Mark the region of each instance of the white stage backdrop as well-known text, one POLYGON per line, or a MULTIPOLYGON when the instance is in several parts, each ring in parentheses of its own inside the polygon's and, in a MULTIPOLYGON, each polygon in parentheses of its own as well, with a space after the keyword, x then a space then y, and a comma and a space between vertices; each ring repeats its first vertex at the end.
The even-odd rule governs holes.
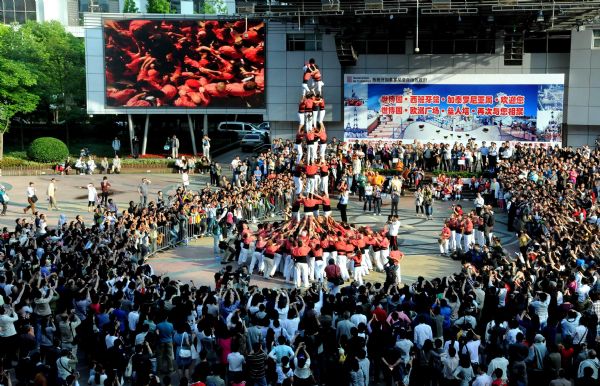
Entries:
POLYGON ((397 140, 429 142, 466 142, 470 139, 477 141, 508 141, 560 143, 563 118, 564 74, 488 74, 458 75, 444 74, 421 76, 347 74, 344 80, 344 135, 346 140, 397 140))

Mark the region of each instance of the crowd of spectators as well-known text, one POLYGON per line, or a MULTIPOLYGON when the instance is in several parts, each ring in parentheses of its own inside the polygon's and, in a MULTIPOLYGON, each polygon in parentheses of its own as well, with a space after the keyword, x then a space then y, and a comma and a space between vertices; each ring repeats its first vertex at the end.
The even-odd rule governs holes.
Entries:
MULTIPOLYGON (((137 385, 221 385, 370 385, 567 385, 598 385, 598 319, 600 315, 599 244, 597 197, 600 184, 600 151, 584 147, 580 149, 503 144, 496 152, 471 143, 470 169, 481 168, 488 174, 476 181, 487 201, 477 195, 473 210, 479 218, 487 211, 507 211, 508 229, 518 234, 519 253, 510 252, 493 237, 474 237, 471 242, 454 244, 464 268, 451 276, 427 279, 421 277, 409 286, 390 279, 382 283, 364 282, 354 275, 348 286, 339 286, 340 266, 335 260, 303 288, 278 289, 258 288, 248 280, 261 231, 267 235, 278 229, 282 238, 293 243, 308 233, 353 232, 356 228, 327 216, 311 216, 304 206, 304 217, 292 215, 292 205, 305 193, 294 180, 298 160, 292 142, 275 141, 273 150, 247 160, 236 159, 230 166, 231 178, 213 162, 208 169, 219 190, 209 186, 196 192, 180 188, 171 196, 149 199, 149 181, 142 182, 139 190, 141 203, 119 211, 115 204, 96 207, 90 224, 80 216, 69 222, 62 217, 57 228, 47 226, 43 213, 35 216, 35 221, 19 218, 13 231, 3 231, 0 274, 0 355, 2 359, 2 384, 69 385, 113 386, 128 382, 137 385), (220 239, 239 240, 231 254, 248 267, 238 271, 230 265, 215 277, 215 283, 181 282, 156 273, 145 259, 162 226, 172 226, 175 241, 186 240, 190 224, 215 238, 215 250, 221 249, 220 239), (276 224, 258 224, 257 232, 251 223, 290 208, 289 220, 276 224), (244 251, 243 238, 255 234, 259 236, 244 251), (90 368, 89 379, 79 379, 80 368, 90 368)), ((355 193, 365 202, 369 186, 390 196, 391 204, 409 185, 418 191, 424 170, 461 168, 431 150, 447 146, 392 143, 346 144, 333 140, 325 154, 330 192, 355 193), (379 169, 395 169, 400 159, 408 173, 390 180, 380 175, 379 169)), ((374 263, 375 248, 370 244, 354 247, 374 263)), ((434 200, 436 187, 425 186, 419 191, 434 200)), ((315 194, 328 194, 321 184, 315 194)), ((413 197, 419 212, 420 195, 413 197)), ((299 180, 305 180, 304 170, 299 170, 299 180)))

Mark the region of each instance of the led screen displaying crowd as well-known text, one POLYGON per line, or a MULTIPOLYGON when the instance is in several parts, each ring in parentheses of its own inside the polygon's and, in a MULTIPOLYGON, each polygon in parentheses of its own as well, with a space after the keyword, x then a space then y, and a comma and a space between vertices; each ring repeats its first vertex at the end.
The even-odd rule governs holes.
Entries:
POLYGON ((237 21, 211 20, 108 20, 104 21, 104 44, 106 91, 106 105, 113 107, 254 108, 264 108, 265 26, 263 21, 241 20, 237 21))

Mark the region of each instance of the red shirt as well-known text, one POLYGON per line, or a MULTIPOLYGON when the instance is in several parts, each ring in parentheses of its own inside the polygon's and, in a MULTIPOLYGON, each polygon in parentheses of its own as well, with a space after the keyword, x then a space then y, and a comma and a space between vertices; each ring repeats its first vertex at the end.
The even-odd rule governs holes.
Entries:
POLYGON ((303 247, 296 247, 292 248, 292 255, 294 258, 301 257, 305 257, 309 254, 311 250, 310 247, 306 246, 301 246, 303 247))
POLYGON ((279 249, 279 245, 271 244, 273 245, 266 246, 264 251, 266 254, 270 254, 272 255, 276 253, 279 249))
POLYGON ((332 279, 337 277, 341 277, 341 272, 340 267, 334 264, 330 264, 324 269, 327 280, 332 279))
POLYGON ((449 227, 445 226, 442 230, 442 236, 441 234, 442 239, 447 240, 451 237, 451 231, 449 227))
POLYGON ((310 164, 306 166, 306 175, 310 177, 310 176, 314 176, 318 173, 319 169, 320 168, 316 165, 314 164, 310 164))
POLYGON ((311 112, 313 109, 314 101, 311 99, 309 98, 305 100, 305 106, 306 112, 311 112))
POLYGON ((338 252, 343 251, 345 252, 346 248, 346 244, 344 241, 340 240, 338 242, 337 240, 334 244, 335 247, 338 252))
POLYGON ((403 256, 403 253, 398 250, 393 250, 391 251, 390 252, 390 258, 396 262, 397 263, 399 263, 403 256))
POLYGON ((313 199, 308 198, 304 199, 304 207, 307 208, 313 208, 318 205, 318 201, 314 199, 313 199))

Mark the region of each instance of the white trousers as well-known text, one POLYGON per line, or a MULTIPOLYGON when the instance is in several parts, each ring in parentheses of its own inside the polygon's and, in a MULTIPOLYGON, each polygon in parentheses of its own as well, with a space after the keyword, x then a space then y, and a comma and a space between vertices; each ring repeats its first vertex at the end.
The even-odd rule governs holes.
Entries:
POLYGON ((303 186, 303 182, 301 177, 293 177, 295 189, 295 194, 298 195, 302 193, 303 186))
POLYGON ((453 251, 456 250, 456 234, 455 230, 451 230, 451 236, 449 241, 450 245, 450 249, 453 251))
POLYGON ((485 236, 483 231, 475 230, 474 229, 475 238, 475 242, 481 246, 485 245, 485 236))
POLYGON ((325 253, 326 252, 324 252, 322 260, 316 260, 315 263, 315 279, 320 282, 323 281, 325 275, 324 274, 324 270, 326 266, 325 253))
POLYGON ((352 263, 353 277, 354 280, 360 284, 358 285, 363 285, 363 282, 364 270, 362 266, 354 266, 354 262, 350 262, 352 263))
POLYGON ((308 277, 310 281, 314 281, 315 279, 315 258, 313 257, 309 257, 307 258, 308 262, 308 277))
POLYGON ((249 252, 250 254, 250 249, 247 249, 242 247, 238 260, 238 265, 242 265, 246 263, 249 252))
POLYGON ((306 191, 307 194, 311 194, 315 192, 317 188, 316 184, 316 180, 313 176, 312 178, 307 178, 306 191))
POLYGON ((289 254, 284 257, 284 273, 285 281, 288 282, 292 279, 295 273, 293 262, 291 256, 289 254))
POLYGON ((463 251, 467 252, 470 248, 470 245, 473 241, 474 240, 474 236, 472 232, 471 234, 464 234, 463 237, 463 247, 464 245, 463 251))
POLYGON ((449 240, 447 239, 442 239, 442 241, 439 245, 440 253, 443 254, 448 254, 449 252, 449 240))
POLYGON ((302 144, 295 144, 295 149, 297 153, 296 162, 297 165, 303 157, 303 153, 302 144))
POLYGON ((261 252, 259 252, 255 251, 252 256, 250 264, 248 270, 249 273, 252 274, 255 266, 255 264, 259 272, 264 270, 263 256, 261 252))
POLYGON ((327 194, 328 196, 328 189, 329 185, 328 180, 328 175, 326 176, 321 176, 320 181, 320 189, 323 194, 327 194))
POLYGON ((305 123, 305 113, 300 113, 299 111, 298 116, 299 126, 303 126, 305 123))
POLYGON ((314 162, 317 160, 317 156, 318 142, 314 142, 314 143, 308 145, 307 148, 307 163, 309 164, 314 162))
POLYGON ((279 267, 281 261, 282 255, 277 253, 274 255, 273 264, 273 265, 269 273, 270 276, 273 276, 279 267))
POLYGON ((297 288, 304 287, 309 287, 309 282, 308 278, 309 268, 307 263, 295 263, 295 271, 296 275, 295 280, 295 284, 297 288))
POLYGON ((338 255, 337 258, 337 263, 340 269, 342 278, 346 280, 350 278, 347 265, 348 265, 348 260, 346 255, 338 255))
POLYGON ((327 145, 328 144, 319 144, 319 157, 321 160, 325 160, 325 156, 327 145))
POLYGON ((318 123, 323 124, 323 122, 326 110, 324 109, 323 109, 318 112, 318 117, 317 119, 318 123))
POLYGON ((373 261, 375 266, 379 272, 382 272, 384 270, 381 255, 381 251, 375 251, 377 252, 373 252, 373 261))

